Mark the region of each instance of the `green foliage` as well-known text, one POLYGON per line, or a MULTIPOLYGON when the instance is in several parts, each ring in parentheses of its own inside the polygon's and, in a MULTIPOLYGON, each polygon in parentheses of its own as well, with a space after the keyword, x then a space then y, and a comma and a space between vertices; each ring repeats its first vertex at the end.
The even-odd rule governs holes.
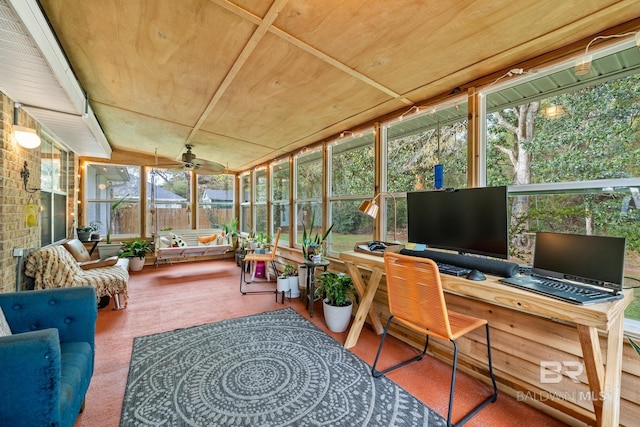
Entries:
POLYGON ((342 273, 324 272, 320 278, 316 279, 318 286, 315 290, 315 296, 324 297, 329 305, 340 307, 350 305, 349 296, 356 292, 351 278, 342 273))
POLYGON ((309 232, 307 232, 307 228, 303 222, 303 238, 302 245, 303 255, 304 259, 308 259, 309 251, 309 247, 316 247, 321 245, 326 239, 333 228, 334 224, 331 225, 326 232, 322 235, 316 233, 312 234, 315 227, 315 211, 313 211, 309 229, 309 232))
POLYGON ((123 251, 120 255, 120 257, 125 258, 130 258, 137 257, 141 259, 145 259, 146 253, 151 252, 151 248, 152 244, 150 241, 144 241, 138 238, 133 241, 122 242, 122 249, 123 251))
POLYGON ((283 274, 284 276, 289 277, 295 276, 297 274, 297 270, 293 263, 287 262, 284 267, 283 274))

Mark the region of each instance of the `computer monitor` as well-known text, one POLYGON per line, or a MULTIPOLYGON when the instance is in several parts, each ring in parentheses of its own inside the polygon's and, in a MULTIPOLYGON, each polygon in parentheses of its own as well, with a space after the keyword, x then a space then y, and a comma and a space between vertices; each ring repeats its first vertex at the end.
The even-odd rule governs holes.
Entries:
POLYGON ((450 250, 465 254, 469 253, 505 259, 509 258, 508 217, 507 190, 505 186, 453 190, 414 192, 407 192, 408 242, 424 244, 429 247, 450 250))
POLYGON ((536 235, 534 251, 533 274, 572 280, 599 286, 606 286, 614 289, 621 290, 624 276, 624 268, 626 244, 626 238, 544 232, 538 232, 536 235))

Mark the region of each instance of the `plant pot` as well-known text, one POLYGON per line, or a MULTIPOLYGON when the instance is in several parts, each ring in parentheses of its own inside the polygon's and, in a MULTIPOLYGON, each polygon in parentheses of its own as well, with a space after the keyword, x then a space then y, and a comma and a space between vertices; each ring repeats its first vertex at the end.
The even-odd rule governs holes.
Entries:
POLYGON ((295 275, 297 276, 290 276, 289 278, 290 294, 290 298, 296 298, 300 296, 299 281, 299 276, 295 275))
POLYGON ((99 256, 101 260, 102 259, 106 258, 116 255, 114 256, 118 256, 121 248, 121 243, 112 243, 108 244, 106 243, 102 243, 98 245, 99 256))
POLYGON ((353 303, 343 307, 338 307, 332 306, 326 303, 326 300, 323 300, 323 307, 325 323, 330 331, 338 333, 344 332, 348 327, 351 319, 352 307, 353 303))
POLYGON ((77 231, 77 235, 79 240, 83 241, 87 241, 90 240, 91 235, 91 231, 83 232, 85 231, 77 231))
POLYGON ((284 291, 285 292, 289 291, 290 287, 290 281, 288 276, 278 276, 277 279, 277 292, 280 293, 284 291))
POLYGON ((129 258, 129 270, 132 271, 138 271, 142 270, 146 260, 146 258, 132 257, 133 258, 129 258))

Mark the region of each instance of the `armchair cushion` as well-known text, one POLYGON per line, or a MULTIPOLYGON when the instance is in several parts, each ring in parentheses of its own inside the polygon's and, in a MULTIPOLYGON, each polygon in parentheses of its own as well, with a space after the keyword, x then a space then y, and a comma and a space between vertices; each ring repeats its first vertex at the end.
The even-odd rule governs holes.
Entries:
POLYGON ((85 262, 91 260, 91 256, 82 242, 78 239, 72 239, 63 243, 63 245, 75 259, 79 262, 85 262))
POLYGON ((0 339, 0 393, 3 397, 3 403, 0 407, 0 425, 23 426, 73 426, 83 402, 93 373, 95 348, 94 338, 97 313, 95 288, 90 287, 74 287, 0 294, 0 305, 14 334, 0 339))

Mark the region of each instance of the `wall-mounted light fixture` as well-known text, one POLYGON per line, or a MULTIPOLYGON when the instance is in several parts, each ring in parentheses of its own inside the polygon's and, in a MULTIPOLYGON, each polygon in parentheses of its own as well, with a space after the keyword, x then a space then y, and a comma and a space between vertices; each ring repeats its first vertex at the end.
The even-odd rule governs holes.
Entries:
POLYGON ((30 149, 36 148, 40 146, 41 142, 40 138, 35 129, 24 126, 18 125, 19 115, 19 108, 21 104, 15 102, 14 107, 14 113, 13 130, 14 138, 19 145, 25 148, 30 149))
POLYGON ((597 40, 613 38, 618 38, 630 36, 635 36, 635 41, 638 48, 640 51, 640 31, 638 32, 630 32, 622 34, 610 35, 602 36, 598 36, 592 39, 586 46, 584 54, 577 58, 575 63, 574 72, 576 76, 586 75, 590 73, 592 60, 593 58, 589 51, 591 44, 597 40))

